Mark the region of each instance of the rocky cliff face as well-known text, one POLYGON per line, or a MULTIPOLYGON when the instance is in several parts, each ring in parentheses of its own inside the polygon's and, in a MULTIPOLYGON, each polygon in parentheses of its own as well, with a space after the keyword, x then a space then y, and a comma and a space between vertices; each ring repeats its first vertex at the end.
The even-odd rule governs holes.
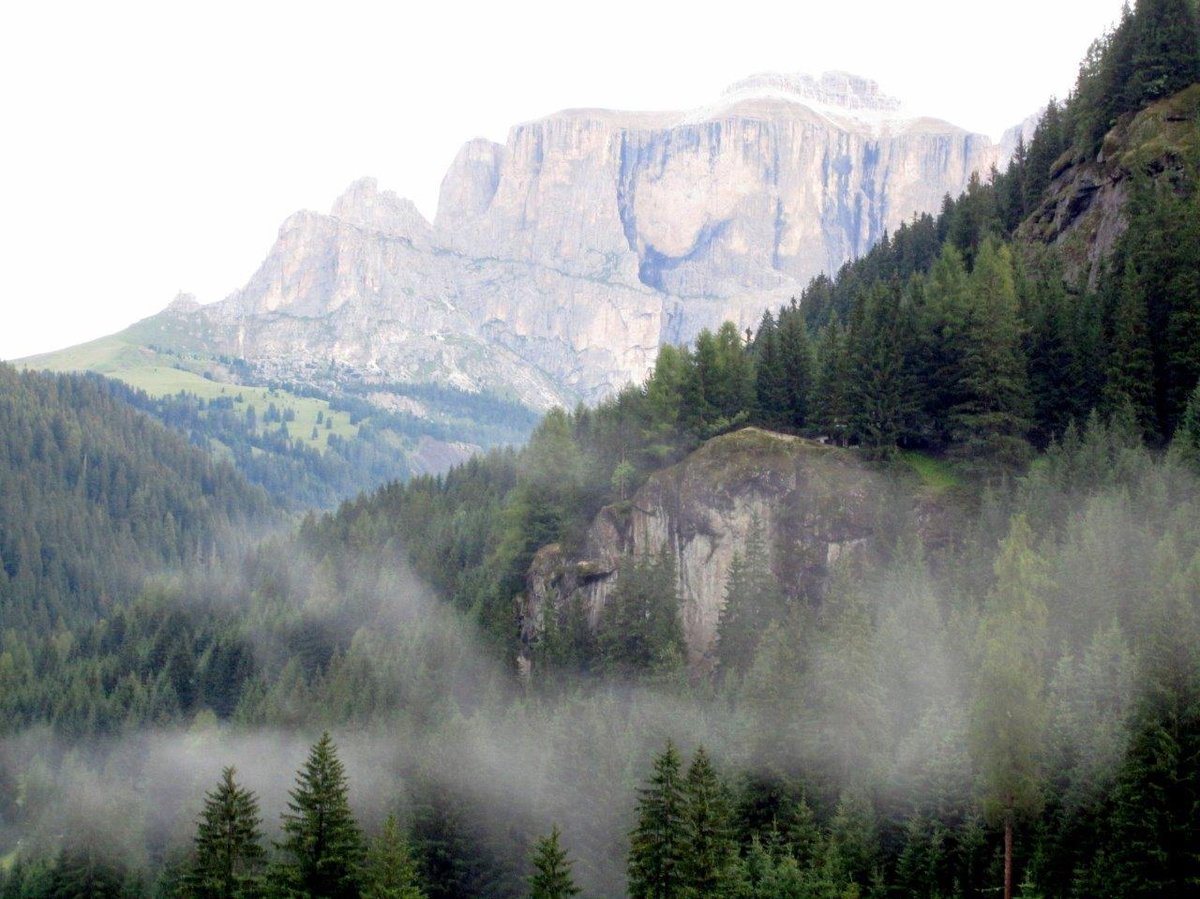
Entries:
POLYGON ((819 271, 832 271, 917 212, 936 208, 944 194, 960 192, 972 172, 999 162, 1004 147, 940 121, 907 115, 871 82, 840 73, 820 77, 760 76, 735 85, 714 106, 685 113, 629 113, 576 109, 514 127, 505 146, 479 140, 466 144, 444 178, 436 221, 427 223, 410 203, 365 180, 352 186, 327 215, 301 211, 286 221, 267 260, 241 291, 213 307, 171 314, 222 352, 242 356, 274 376, 345 375, 378 382, 434 380, 470 389, 503 387, 535 407, 599 398, 644 376, 661 344, 682 342, 728 318, 750 327, 766 307, 785 301, 819 271))
POLYGON ((653 475, 629 502, 603 509, 589 529, 582 558, 566 558, 557 543, 542 549, 531 564, 520 614, 524 644, 536 642, 548 605, 565 625, 571 603, 580 602, 594 628, 627 559, 644 554, 673 553, 677 566, 682 619, 691 665, 702 668, 712 664, 713 645, 732 556, 743 549, 753 526, 761 527, 770 549, 772 568, 789 595, 820 597, 832 564, 839 559, 873 550, 879 528, 878 505, 884 496, 893 513, 917 521, 918 529, 932 544, 944 539, 942 515, 932 515, 915 490, 897 493, 894 478, 885 481, 860 461, 857 453, 808 440, 749 428, 710 441, 682 462, 653 475))
POLYGON ((1064 278, 1071 284, 1084 280, 1094 289, 1102 267, 1127 226, 1125 211, 1134 180, 1139 177, 1155 181, 1173 181, 1200 149, 1200 84, 1145 108, 1131 118, 1121 121, 1106 135, 1100 153, 1094 159, 1063 155, 1051 172, 1051 182, 1044 201, 1020 227, 1017 236, 1027 244, 1054 244, 1064 265, 1064 278))

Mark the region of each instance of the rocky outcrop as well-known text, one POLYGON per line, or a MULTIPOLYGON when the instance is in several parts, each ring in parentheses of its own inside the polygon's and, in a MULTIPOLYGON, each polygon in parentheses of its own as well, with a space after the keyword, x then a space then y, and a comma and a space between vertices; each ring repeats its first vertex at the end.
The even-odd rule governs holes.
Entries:
POLYGON ((1016 236, 1028 245, 1054 245, 1063 264, 1064 278, 1072 284, 1084 280, 1094 289, 1103 263, 1128 225, 1124 211, 1135 177, 1157 179, 1178 175, 1200 149, 1200 85, 1196 85, 1150 106, 1131 117, 1119 122, 1105 137, 1099 154, 1093 159, 1064 154, 1051 170, 1051 183, 1042 204, 1022 224, 1016 236))
POLYGON ((837 448, 806 439, 749 428, 710 441, 682 462, 653 475, 629 502, 603 508, 590 527, 581 558, 567 558, 558 543, 543 548, 533 559, 520 611, 523 643, 534 644, 549 610, 565 625, 571 603, 579 603, 594 628, 627 560, 648 553, 671 552, 676 562, 682 622, 691 664, 697 667, 709 666, 729 568, 735 553, 744 548, 753 527, 760 527, 770 549, 772 569, 790 596, 812 600, 821 596, 832 564, 839 559, 872 551, 877 532, 879 500, 886 492, 893 509, 913 511, 915 520, 929 522, 929 509, 921 509, 915 490, 896 495, 893 479, 884 480, 861 461, 856 451, 837 448))
POLYGON ((443 180, 437 217, 431 225, 410 203, 366 180, 355 183, 326 214, 299 212, 286 221, 270 254, 243 289, 220 303, 197 310, 174 307, 162 334, 247 360, 268 377, 331 384, 348 377, 372 383, 434 381, 472 390, 501 389, 538 408, 600 398, 646 374, 661 344, 689 341, 701 329, 732 319, 744 328, 755 323, 765 307, 783 302, 816 274, 834 270, 915 213, 936 208, 944 194, 960 192, 972 172, 997 163, 1002 147, 943 122, 907 114, 871 81, 832 72, 823 76, 758 76, 735 85, 713 106, 682 113, 632 113, 575 109, 516 126, 503 146, 479 139, 465 145, 443 180))

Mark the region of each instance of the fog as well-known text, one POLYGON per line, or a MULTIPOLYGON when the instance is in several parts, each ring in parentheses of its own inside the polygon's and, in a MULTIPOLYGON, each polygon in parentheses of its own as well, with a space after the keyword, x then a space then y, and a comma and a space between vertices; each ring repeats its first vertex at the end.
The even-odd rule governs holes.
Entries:
POLYGON ((883 534, 870 560, 849 560, 833 571, 823 602, 766 631, 751 670, 719 687, 678 677, 634 684, 594 680, 575 690, 547 690, 523 680, 468 621, 421 584, 396 551, 312 555, 300 541, 274 537, 235 564, 158 582, 161 600, 202 616, 215 607, 237 617, 271 686, 261 725, 200 714, 188 723, 72 744, 44 725, 0 740, 0 776, 18 784, 16 805, 0 821, 0 845, 32 856, 79 843, 147 870, 185 858, 204 798, 228 764, 260 799, 265 833, 275 838, 298 769, 323 729, 330 730, 347 771, 353 808, 369 834, 390 813, 409 823, 431 808, 453 815, 472 847, 500 867, 522 872, 533 840, 558 825, 587 892, 610 895, 623 890, 627 833, 633 827, 637 789, 669 737, 688 755, 703 743, 731 785, 756 772, 801 772, 814 805, 827 809, 847 790, 865 790, 885 812, 962 819, 978 812, 978 767, 968 735, 980 682, 981 623, 1000 602, 995 562, 1010 535, 1009 512, 1020 510, 1031 522, 1040 598, 1047 610, 1041 693, 1047 712, 1042 764, 1065 778, 1068 804, 1106 788, 1123 756, 1136 699, 1171 667, 1194 665, 1200 522, 1197 484, 1177 467, 1145 458, 1125 472, 1114 467, 1099 489, 1073 489, 1067 476, 1045 470, 971 514, 957 544, 931 558, 902 521, 896 534, 883 534), (298 621, 335 646, 316 677, 298 677, 291 634, 298 621))

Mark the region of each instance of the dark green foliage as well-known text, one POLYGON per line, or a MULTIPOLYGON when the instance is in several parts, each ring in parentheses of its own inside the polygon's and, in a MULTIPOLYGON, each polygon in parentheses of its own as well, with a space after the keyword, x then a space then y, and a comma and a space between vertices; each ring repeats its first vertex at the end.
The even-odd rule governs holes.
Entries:
POLYGON ((1200 823, 1195 812, 1200 805, 1200 694, 1194 683, 1147 698, 1134 723, 1130 747, 1115 788, 1110 831, 1102 864, 1111 874, 1104 895, 1174 899, 1192 895, 1200 888, 1200 823))
POLYGON ((681 872, 684 887, 682 895, 693 897, 721 897, 734 895, 734 869, 737 857, 729 795, 717 775, 704 748, 699 747, 688 769, 684 783, 684 805, 682 819, 683 848, 681 872))
POLYGON ((1027 460, 1028 446, 1025 441, 1029 429, 1027 381, 1024 357, 1021 352, 1022 330, 1019 318, 1012 260, 1008 249, 990 239, 982 244, 967 286, 967 303, 963 320, 962 353, 959 362, 955 403, 950 407, 949 422, 952 436, 966 454, 974 458, 989 459, 1002 465, 1019 466, 1027 460))
POLYGON ((788 384, 780 349, 778 331, 774 318, 768 310, 764 315, 754 339, 753 347, 755 367, 756 417, 770 426, 779 427, 785 424, 788 404, 788 384))
POLYGON ((744 554, 736 552, 731 563, 725 590, 725 601, 720 613, 717 630, 717 653, 719 669, 724 675, 733 672, 744 673, 753 660, 761 636, 771 623, 781 621, 787 612, 785 596, 771 568, 768 548, 762 523, 754 520, 748 535, 744 554))
POLYGON ((1172 444, 1172 455, 1194 472, 1200 475, 1200 383, 1198 383, 1191 396, 1184 410, 1172 444))
POLYGON ((597 640, 601 664, 607 672, 626 677, 663 674, 681 665, 684 654, 683 634, 679 614, 675 564, 672 553, 664 552, 657 556, 625 559, 616 585, 602 612, 597 635, 597 640))
POLYGON ((273 878, 285 882, 293 893, 303 896, 336 898, 358 896, 360 889, 360 869, 365 851, 362 837, 349 806, 348 789, 344 768, 338 757, 330 735, 327 731, 311 749, 308 758, 299 772, 282 820, 283 841, 278 846, 287 858, 273 871, 273 878))
POLYGON ((901 305, 900 291, 894 286, 877 285, 864 295, 852 314, 849 333, 850 417, 851 432, 871 455, 886 457, 893 452, 901 436, 907 429, 915 404, 913 387, 907 363, 911 333, 908 319, 901 305))
POLYGON ((394 815, 387 818, 380 833, 370 842, 366 855, 362 873, 362 899, 425 899, 425 893, 420 885, 417 865, 410 847, 394 815))
POLYGON ((3 627, 46 633, 55 622, 74 627, 136 597, 146 572, 221 560, 226 554, 225 540, 234 526, 265 524, 273 518, 270 504, 261 492, 249 486, 227 465, 217 463, 177 435, 122 403, 101 379, 16 372, 11 366, 0 365, 0 604, 4 611, 3 627))
POLYGON ((559 831, 556 825, 550 835, 537 841, 531 861, 535 873, 528 878, 529 886, 529 899, 565 899, 578 894, 582 891, 574 882, 571 875, 571 863, 568 858, 567 852, 559 843, 559 831))
POLYGON ((1154 436, 1157 424, 1154 405, 1153 361, 1144 296, 1137 287, 1137 275, 1128 261, 1121 279, 1117 285, 1117 295, 1112 318, 1112 334, 1109 353, 1109 366, 1105 387, 1105 399, 1108 410, 1114 412, 1128 405, 1131 415, 1146 436, 1154 436))
POLYGON ((838 445, 846 445, 851 432, 851 417, 852 409, 850 391, 851 364, 847 338, 839 323, 835 320, 827 325, 821 333, 817 358, 817 375, 815 380, 813 402, 813 423, 817 432, 827 437, 838 445))
POLYGON ((261 895, 262 886, 259 870, 264 857, 257 799, 253 793, 239 786, 234 780, 235 768, 225 767, 218 787, 207 794, 195 839, 194 860, 190 870, 184 879, 184 895, 212 899, 229 899, 261 895))
POLYGON ((685 895, 686 834, 685 829, 686 801, 682 772, 682 761, 673 743, 668 741, 666 748, 654 761, 654 770, 646 786, 640 789, 637 807, 637 825, 631 834, 628 862, 628 891, 632 899, 674 899, 685 895))
POLYGON ((1035 275, 1025 292, 1023 316, 1026 324, 1025 347, 1032 418, 1031 442, 1042 449, 1065 431, 1071 420, 1081 421, 1100 402, 1094 388, 1101 382, 1098 376, 1088 376, 1091 370, 1099 367, 1100 339, 1098 324, 1094 339, 1082 344, 1078 320, 1081 306, 1098 306, 1094 298, 1088 297, 1081 302, 1068 293, 1056 268, 1051 266, 1049 271, 1035 275))
POLYGON ((1130 43, 1130 73, 1125 88, 1125 104, 1131 109, 1136 109, 1158 99, 1169 96, 1200 80, 1200 31, 1195 4, 1190 0, 1138 0, 1131 24, 1130 43))

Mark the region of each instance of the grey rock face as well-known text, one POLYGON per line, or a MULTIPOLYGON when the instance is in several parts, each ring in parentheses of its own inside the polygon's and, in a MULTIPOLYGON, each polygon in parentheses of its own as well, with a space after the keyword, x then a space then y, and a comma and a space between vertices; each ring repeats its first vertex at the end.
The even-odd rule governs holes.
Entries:
POLYGON ((987 139, 939 121, 906 115, 871 82, 838 72, 821 76, 757 76, 735 85, 712 107, 685 113, 631 113, 574 109, 514 127, 504 147, 481 139, 466 143, 444 178, 435 223, 426 222, 412 204, 364 179, 351 186, 326 215, 303 211, 286 220, 271 254, 243 289, 219 304, 192 313, 197 332, 275 375, 349 371, 369 382, 432 380, 468 389, 506 389, 534 407, 600 398, 646 374, 660 345, 688 340, 730 318, 744 328, 756 323, 764 308, 784 302, 817 273, 833 271, 918 212, 936 209, 944 194, 961 192, 973 170, 986 172, 1003 151, 987 139))
MULTIPOLYGON (((883 492, 880 480, 860 462, 855 452, 750 427, 710 441, 678 465, 654 474, 628 503, 603 509, 589 528, 582 558, 566 559, 557 543, 541 549, 532 562, 520 610, 522 640, 528 646, 536 641, 549 610, 564 627, 571 603, 579 602, 595 628, 627 561, 642 555, 669 552, 675 557, 681 616, 691 666, 710 667, 729 569, 735 552, 744 552, 752 528, 759 527, 771 552, 771 566, 786 592, 794 597, 821 595, 832 564, 842 557, 871 550, 875 536, 874 500, 883 492)), ((915 507, 912 495, 899 498, 915 507)))

